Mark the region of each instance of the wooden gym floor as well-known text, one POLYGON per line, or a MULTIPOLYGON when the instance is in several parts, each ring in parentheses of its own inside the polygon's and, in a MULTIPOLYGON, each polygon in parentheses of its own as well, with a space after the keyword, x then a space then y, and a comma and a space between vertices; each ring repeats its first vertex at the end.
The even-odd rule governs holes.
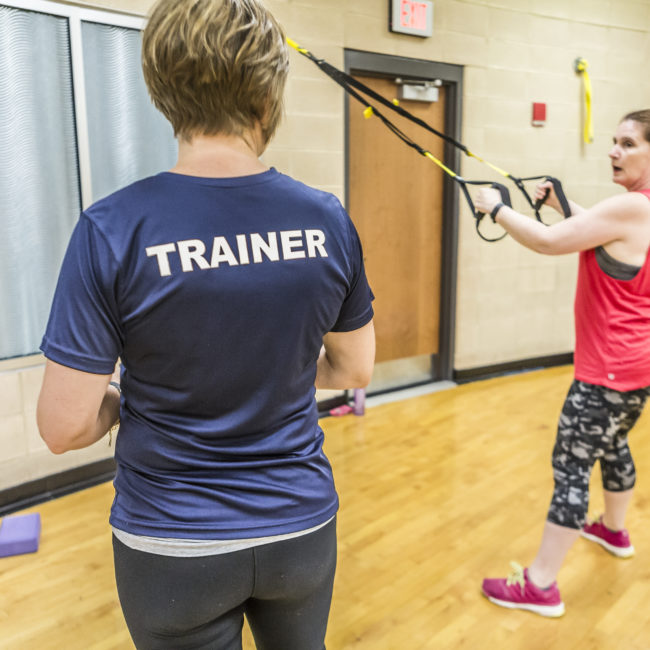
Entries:
MULTIPOLYGON (((506 575, 512 558, 527 565, 536 550, 552 488, 550 460, 557 418, 571 379, 571 367, 561 367, 468 384, 441 392, 370 408, 364 417, 329 418, 322 421, 341 499, 339 519, 339 563, 327 642, 328 650, 484 650, 650 650, 650 526, 645 525, 650 513, 650 407, 630 436, 640 480, 627 523, 638 555, 623 561, 581 538, 572 549, 558 579, 567 611, 562 619, 546 619, 530 613, 497 608, 479 594, 482 577, 506 575)), ((5 650, 122 650, 133 649, 120 612, 113 579, 108 512, 113 494, 110 482, 33 508, 42 515, 43 531, 37 554, 0 559, 0 649, 5 650)), ((592 513, 603 507, 599 487, 599 469, 592 476, 592 513)), ((247 629, 244 650, 253 648, 247 629)))

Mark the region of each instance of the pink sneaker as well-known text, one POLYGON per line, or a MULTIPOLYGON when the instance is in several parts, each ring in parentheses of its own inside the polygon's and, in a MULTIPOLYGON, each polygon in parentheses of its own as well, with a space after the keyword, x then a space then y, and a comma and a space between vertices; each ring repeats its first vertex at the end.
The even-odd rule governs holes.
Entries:
POLYGON ((581 531, 581 535, 586 538, 599 544, 609 552, 618 557, 624 558, 631 557, 635 552, 634 548, 631 544, 628 532, 624 529, 616 532, 609 529, 602 524, 602 515, 596 520, 588 520, 581 531))
POLYGON ((490 601, 502 607, 527 610, 548 617, 558 617, 564 614, 565 610, 556 581, 547 589, 542 589, 534 585, 528 578, 528 570, 523 568, 515 562, 511 562, 513 571, 507 578, 497 579, 484 579, 482 587, 482 592, 490 601))

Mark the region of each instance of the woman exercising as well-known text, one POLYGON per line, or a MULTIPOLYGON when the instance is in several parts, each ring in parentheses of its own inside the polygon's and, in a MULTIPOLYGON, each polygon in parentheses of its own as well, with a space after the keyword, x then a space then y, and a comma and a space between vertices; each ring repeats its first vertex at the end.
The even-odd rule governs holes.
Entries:
MULTIPOLYGON (((580 534, 618 557, 628 557, 635 553, 623 523, 637 477, 626 438, 643 410, 650 384, 650 262, 647 255, 650 244, 650 109, 626 114, 616 129, 610 155, 613 180, 628 191, 607 199, 586 210, 570 201, 572 217, 547 227, 502 204, 497 190, 481 189, 476 196, 476 209, 489 214, 519 243, 541 254, 556 255, 579 252, 579 268, 575 304, 575 377, 561 412, 553 455, 554 490, 537 556, 525 570, 513 563, 514 573, 505 579, 485 579, 482 589, 489 600, 504 607, 526 609, 545 616, 561 616, 565 610, 555 578, 568 551, 580 534), (597 521, 587 522, 590 474, 596 460, 600 461, 605 509, 597 521)), ((547 197, 546 204, 562 211, 550 182, 537 186, 536 199, 547 197)))

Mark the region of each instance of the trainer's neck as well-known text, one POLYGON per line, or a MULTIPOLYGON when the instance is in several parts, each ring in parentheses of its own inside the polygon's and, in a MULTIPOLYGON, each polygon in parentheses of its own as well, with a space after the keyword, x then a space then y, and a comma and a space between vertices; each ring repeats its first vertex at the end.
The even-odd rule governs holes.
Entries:
POLYGON ((264 150, 263 139, 259 127, 248 131, 240 136, 219 134, 215 135, 201 135, 195 136, 190 140, 179 138, 178 145, 178 162, 170 171, 174 173, 203 177, 233 177, 244 176, 261 173, 269 169, 258 159, 264 150))

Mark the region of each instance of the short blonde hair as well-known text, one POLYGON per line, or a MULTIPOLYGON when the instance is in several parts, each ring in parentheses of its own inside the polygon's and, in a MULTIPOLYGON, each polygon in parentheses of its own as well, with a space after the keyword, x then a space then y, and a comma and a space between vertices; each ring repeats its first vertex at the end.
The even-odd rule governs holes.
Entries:
POLYGON ((259 122, 261 126, 265 144, 271 139, 282 117, 284 89, 288 72, 288 53, 283 30, 260 0, 158 0, 152 9, 148 23, 143 33, 142 62, 144 77, 153 103, 171 123, 177 137, 190 140, 197 135, 239 135, 259 122))

